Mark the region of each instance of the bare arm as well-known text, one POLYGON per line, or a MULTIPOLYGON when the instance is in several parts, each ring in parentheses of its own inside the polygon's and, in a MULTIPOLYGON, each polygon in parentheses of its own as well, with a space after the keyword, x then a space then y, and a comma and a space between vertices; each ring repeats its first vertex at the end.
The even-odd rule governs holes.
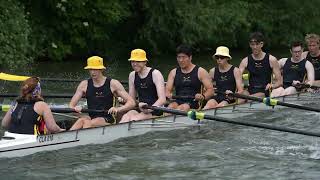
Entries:
POLYGON ((283 85, 283 80, 280 69, 280 65, 276 58, 274 56, 270 55, 270 56, 269 60, 270 58, 269 64, 270 62, 270 66, 272 69, 273 73, 275 76, 276 83, 275 81, 274 86, 273 89, 274 87, 274 89, 279 87, 283 85))
POLYGON ((42 115, 46 125, 46 127, 50 133, 56 133, 61 131, 64 129, 62 129, 57 125, 55 121, 52 113, 50 108, 47 103, 40 101, 36 103, 34 107, 35 112, 36 112, 40 115, 42 115))
POLYGON ((6 129, 8 129, 9 126, 11 121, 11 112, 9 109, 8 113, 7 111, 3 119, 2 120, 2 127, 6 129))
POLYGON ((153 77, 152 75, 153 79, 153 81, 156 87, 158 97, 157 101, 152 105, 156 106, 161 106, 165 104, 166 100, 165 91, 164 80, 163 76, 160 71, 156 70, 155 69, 152 73, 153 77))
POLYGON ((236 83, 237 92, 240 93, 244 92, 243 91, 243 87, 242 83, 243 84, 242 80, 242 76, 240 71, 239 68, 235 67, 234 70, 234 75, 236 83))
POLYGON ((10 108, 6 113, 3 119, 2 120, 2 127, 6 129, 8 129, 11 122, 11 113, 14 108, 15 110, 15 108, 17 104, 17 102, 15 105, 10 107, 10 108))
POLYGON ((314 72, 314 68, 312 64, 308 61, 306 61, 305 67, 307 71, 307 83, 311 85, 315 84, 314 83, 314 79, 315 77, 314 72))
POLYGON ((206 90, 203 94, 204 98, 207 100, 211 98, 213 96, 214 92, 212 81, 210 77, 208 72, 204 69, 200 67, 198 73, 199 79, 202 83, 204 87, 206 90))
POLYGON ((135 77, 135 73, 133 70, 129 75, 129 94, 135 101, 136 97, 136 92, 134 84, 135 77))
POLYGON ((112 79, 110 83, 111 87, 111 90, 113 94, 117 97, 122 97, 120 98, 124 99, 125 103, 123 106, 117 108, 116 112, 125 112, 134 108, 136 104, 134 99, 127 93, 122 85, 118 80, 112 79))
POLYGON ((165 94, 166 92, 166 98, 167 96, 170 100, 172 98, 172 94, 174 82, 174 80, 176 73, 176 68, 172 70, 171 70, 168 76, 167 82, 166 85, 166 90, 165 94))
POLYGON ((75 108, 75 107, 80 100, 83 96, 84 95, 85 95, 88 83, 88 82, 89 81, 85 80, 81 82, 78 86, 76 91, 69 104, 70 109, 71 108, 75 108))
POLYGON ((241 62, 239 66, 240 74, 242 75, 247 67, 248 63, 248 59, 246 56, 241 62))

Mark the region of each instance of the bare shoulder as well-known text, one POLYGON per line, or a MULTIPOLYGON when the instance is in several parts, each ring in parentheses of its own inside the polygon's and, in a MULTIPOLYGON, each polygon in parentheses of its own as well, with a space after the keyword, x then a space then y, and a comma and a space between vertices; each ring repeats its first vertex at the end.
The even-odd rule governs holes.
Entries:
POLYGON ((302 57, 305 58, 306 58, 309 52, 310 51, 305 51, 302 53, 302 57))
POLYGON ((199 72, 202 73, 207 73, 209 72, 205 69, 201 67, 199 67, 199 72))
POLYGON ((129 80, 134 80, 135 75, 135 71, 133 71, 129 73, 129 80))
POLYGON ((168 76, 168 78, 174 78, 175 77, 177 68, 175 68, 171 70, 168 76))
POLYGON ((162 75, 162 74, 159 70, 155 69, 154 69, 152 73, 154 75, 162 75))
POLYGON ((82 89, 86 89, 88 85, 88 80, 84 80, 80 82, 78 86, 78 88, 82 89))
POLYGON ((49 108, 49 106, 46 102, 42 101, 39 101, 35 103, 34 107, 36 110, 40 110, 41 112, 49 108))
POLYGON ((269 55, 269 60, 273 62, 276 62, 277 60, 278 59, 274 56, 270 54, 269 55))
POLYGON ((122 84, 120 83, 121 82, 115 79, 111 79, 110 84, 110 86, 115 88, 118 87, 122 87, 122 84))
POLYGON ((239 73, 240 75, 240 69, 239 68, 234 66, 234 68, 233 72, 235 73, 239 73))
POLYGON ((240 63, 239 67, 242 67, 240 66, 245 67, 248 65, 248 56, 247 56, 243 58, 240 63))

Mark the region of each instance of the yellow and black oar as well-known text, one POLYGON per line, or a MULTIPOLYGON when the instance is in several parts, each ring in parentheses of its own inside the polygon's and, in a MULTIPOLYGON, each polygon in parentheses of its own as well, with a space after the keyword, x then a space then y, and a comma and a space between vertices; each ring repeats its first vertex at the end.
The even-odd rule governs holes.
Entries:
POLYGON ((207 115, 203 112, 189 111, 187 112, 168 108, 153 106, 144 106, 144 108, 161 111, 164 112, 173 114, 178 115, 187 116, 192 119, 195 120, 201 120, 203 119, 216 121, 228 123, 233 124, 246 126, 272 130, 276 131, 285 132, 310 136, 320 137, 320 133, 311 132, 302 130, 284 127, 280 126, 276 126, 263 123, 251 122, 247 121, 239 120, 236 121, 231 119, 215 116, 207 115))
MULTIPOLYGON (((277 99, 272 98, 268 97, 263 98, 259 97, 245 95, 237 93, 231 93, 227 95, 230 96, 238 98, 250 100, 254 101, 261 102, 269 106, 274 106, 278 105, 287 107, 299 109, 311 111, 318 112, 320 112, 320 109, 296 104, 288 103, 280 101, 277 99)), ((221 93, 223 92, 218 92, 221 93)), ((225 94, 224 92, 223 94, 225 94)))
MULTIPOLYGON (((4 73, 0 73, 0 80, 11 81, 23 81, 29 78, 30 76, 15 75, 4 73)), ((77 79, 69 79, 53 78, 41 78, 41 81, 56 82, 80 82, 83 80, 77 79)), ((119 81, 123 84, 128 84, 128 82, 126 81, 119 81)))

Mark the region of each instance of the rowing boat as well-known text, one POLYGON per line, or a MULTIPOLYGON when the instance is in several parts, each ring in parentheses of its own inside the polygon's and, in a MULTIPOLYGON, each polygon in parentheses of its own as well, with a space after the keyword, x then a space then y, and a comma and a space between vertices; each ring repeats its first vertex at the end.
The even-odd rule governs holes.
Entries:
MULTIPOLYGON (((184 116, 171 115, 169 116, 161 117, 138 121, 133 121, 126 123, 79 130, 61 132, 56 134, 42 135, 37 136, 33 135, 23 135, 6 132, 0 141, 0 157, 4 158, 24 156, 39 152, 55 150, 90 144, 104 144, 115 140, 121 138, 141 135, 151 131, 167 131, 173 129, 178 129, 190 127, 196 127, 198 128, 205 124, 206 121, 194 121, 184 116)), ((220 108, 206 110, 205 113, 209 115, 226 118, 239 118, 259 112, 268 111, 274 111, 280 108, 284 108, 281 106, 266 106, 265 104, 256 102, 249 102, 249 103, 238 105, 232 105, 220 108)), ((297 94, 278 98, 284 102, 299 103, 303 102, 307 99, 309 100, 318 98, 318 96, 307 93, 297 94)))

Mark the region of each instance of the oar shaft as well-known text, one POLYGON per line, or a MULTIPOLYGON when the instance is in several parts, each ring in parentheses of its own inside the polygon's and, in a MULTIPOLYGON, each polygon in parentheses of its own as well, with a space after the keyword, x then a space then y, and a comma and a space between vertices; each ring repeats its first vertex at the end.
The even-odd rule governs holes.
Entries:
MULTIPOLYGON (((52 113, 53 112, 60 113, 75 113, 77 112, 73 109, 71 108, 51 108, 52 113)), ((102 110, 86 109, 82 109, 81 112, 84 113, 106 113, 106 111, 102 110)))
MULTIPOLYGON (((283 102, 275 99, 276 101, 276 105, 279 105, 287 107, 299 109, 312 111, 316 112, 320 112, 320 109, 319 108, 315 108, 301 105, 289 103, 283 102)), ((249 100, 261 102, 265 103, 263 98, 252 96, 243 95, 238 93, 232 93, 234 94, 229 94, 232 96, 243 99, 247 99, 249 100)))
MULTIPOLYGON (((269 125, 267 124, 254 122, 244 121, 236 121, 234 120, 221 117, 214 116, 208 115, 204 115, 203 118, 208 120, 212 120, 222 122, 233 124, 246 126, 259 128, 263 129, 267 129, 276 131, 292 133, 299 134, 303 135, 310 136, 320 137, 320 133, 310 132, 302 130, 289 128, 280 126, 269 125)), ((146 106, 144 107, 149 109, 156 110, 178 115, 188 116, 188 113, 183 111, 166 108, 153 106, 146 106)))

